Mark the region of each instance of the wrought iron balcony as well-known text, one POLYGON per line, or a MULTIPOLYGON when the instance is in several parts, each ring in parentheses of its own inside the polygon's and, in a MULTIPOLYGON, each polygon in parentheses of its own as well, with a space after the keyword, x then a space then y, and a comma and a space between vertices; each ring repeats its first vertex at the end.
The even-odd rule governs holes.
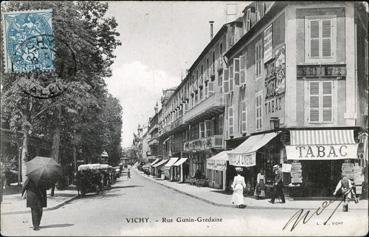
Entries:
POLYGON ((185 142, 184 145, 184 151, 189 152, 193 152, 198 151, 212 149, 210 148, 216 149, 220 149, 224 148, 224 144, 223 135, 212 135, 214 136, 207 137, 185 142))
POLYGON ((223 95, 219 93, 212 93, 210 96, 193 107, 187 110, 185 114, 183 116, 183 122, 186 123, 190 123, 195 122, 198 120, 206 119, 207 118, 211 118, 211 117, 224 112, 224 104, 223 95))

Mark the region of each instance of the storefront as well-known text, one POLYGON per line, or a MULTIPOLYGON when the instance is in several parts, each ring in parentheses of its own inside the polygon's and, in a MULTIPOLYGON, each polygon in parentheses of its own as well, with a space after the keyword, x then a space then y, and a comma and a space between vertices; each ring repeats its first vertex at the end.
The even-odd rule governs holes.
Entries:
POLYGON ((227 186, 231 186, 233 178, 236 174, 235 167, 243 167, 243 171, 242 174, 245 178, 246 187, 245 192, 248 195, 253 195, 256 183, 256 178, 258 173, 262 169, 265 171, 266 185, 270 189, 274 181, 273 165, 283 163, 283 152, 281 152, 283 145, 279 138, 280 132, 271 132, 269 133, 253 135, 248 138, 235 149, 228 151, 229 166, 227 169, 227 176, 226 180, 227 186))
MULTIPOLYGON (((290 130, 290 145, 285 146, 287 158, 287 163, 291 164, 290 175, 291 178, 289 187, 291 196, 298 197, 331 197, 339 180, 344 175, 351 179, 355 184, 360 186, 364 181, 363 168, 358 159, 358 145, 355 141, 354 136, 354 130, 350 129, 345 130, 341 129, 324 130, 320 129, 312 130, 290 130)), ((358 194, 361 194, 361 189, 359 190, 358 194)))
POLYGON ((173 165, 177 162, 179 158, 175 157, 170 158, 169 160, 163 167, 165 178, 171 181, 174 180, 174 172, 173 167, 174 169, 173 165))
POLYGON ((206 152, 204 151, 199 151, 190 154, 190 175, 191 177, 195 177, 196 173, 202 174, 201 175, 201 177, 205 177, 206 175, 206 152))
POLYGON ((158 162, 152 166, 154 169, 154 174, 157 178, 158 177, 164 178, 164 173, 162 173, 162 166, 169 161, 169 159, 166 159, 162 160, 158 162))
POLYGON ((218 188, 224 190, 226 189, 226 173, 228 158, 227 151, 223 151, 211 157, 212 158, 207 159, 207 169, 209 180, 209 187, 218 188))
POLYGON ((185 158, 181 158, 174 164, 173 165, 174 176, 174 180, 179 182, 183 182, 188 178, 189 172, 189 167, 188 162, 185 162, 189 159, 185 158))
POLYGON ((150 165, 150 175, 154 175, 155 173, 155 168, 152 166, 160 161, 161 160, 157 158, 157 159, 154 160, 150 165))

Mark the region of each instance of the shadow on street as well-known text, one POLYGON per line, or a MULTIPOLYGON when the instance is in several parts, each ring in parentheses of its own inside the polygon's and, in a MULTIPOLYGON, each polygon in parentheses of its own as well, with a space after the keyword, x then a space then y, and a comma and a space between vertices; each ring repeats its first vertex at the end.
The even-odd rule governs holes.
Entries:
POLYGON ((51 224, 53 225, 40 226, 41 229, 50 228, 62 228, 72 226, 75 224, 51 224))
POLYGON ((144 186, 138 185, 128 185, 126 186, 114 186, 110 189, 114 189, 127 188, 131 188, 142 187, 144 186))

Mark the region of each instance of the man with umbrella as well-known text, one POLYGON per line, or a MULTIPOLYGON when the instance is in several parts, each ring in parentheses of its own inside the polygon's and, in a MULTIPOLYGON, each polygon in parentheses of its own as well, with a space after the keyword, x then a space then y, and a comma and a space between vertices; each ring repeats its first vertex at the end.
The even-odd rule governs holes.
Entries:
POLYGON ((61 175, 61 169, 60 165, 55 162, 52 158, 42 157, 37 156, 30 161, 26 162, 26 166, 27 170, 26 175, 27 175, 27 179, 24 183, 22 191, 22 196, 27 199, 27 207, 31 207, 32 221, 34 230, 39 230, 40 222, 42 217, 43 207, 47 207, 47 197, 46 190, 52 186, 57 180, 61 175))

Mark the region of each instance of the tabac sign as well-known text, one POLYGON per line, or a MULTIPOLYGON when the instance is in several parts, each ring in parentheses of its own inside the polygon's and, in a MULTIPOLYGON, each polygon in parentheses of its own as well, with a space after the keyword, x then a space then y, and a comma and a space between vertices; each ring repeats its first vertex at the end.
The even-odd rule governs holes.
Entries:
POLYGON ((341 145, 306 145, 286 146, 287 159, 290 160, 328 160, 349 159, 357 159, 357 154, 358 144, 343 144, 341 145))

